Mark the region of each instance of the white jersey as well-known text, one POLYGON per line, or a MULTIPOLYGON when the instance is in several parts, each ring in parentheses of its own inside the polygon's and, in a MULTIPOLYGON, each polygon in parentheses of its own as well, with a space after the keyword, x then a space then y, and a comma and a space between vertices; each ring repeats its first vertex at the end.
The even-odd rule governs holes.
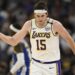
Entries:
POLYGON ((52 26, 51 21, 52 23, 53 19, 48 19, 50 23, 46 23, 48 24, 44 27, 42 28, 37 27, 35 21, 35 19, 32 19, 32 27, 30 35, 31 48, 32 54, 32 58, 43 61, 44 62, 48 62, 53 61, 60 60, 60 56, 59 43, 59 36, 58 35, 56 36, 54 35, 52 30, 52 26))

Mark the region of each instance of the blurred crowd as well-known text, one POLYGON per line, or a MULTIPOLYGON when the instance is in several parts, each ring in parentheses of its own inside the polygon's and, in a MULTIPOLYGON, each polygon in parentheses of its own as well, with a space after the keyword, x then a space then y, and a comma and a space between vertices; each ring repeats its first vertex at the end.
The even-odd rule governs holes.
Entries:
MULTIPOLYGON (((1 32, 7 35, 10 35, 10 30, 9 28, 10 24, 14 24, 20 29, 26 20, 30 19, 31 17, 32 19, 33 9, 34 4, 38 2, 40 0, 0 0, 0 32, 1 32)), ((42 0, 45 1, 48 5, 49 18, 50 17, 51 17, 60 21, 68 31, 70 33, 74 40, 75 40, 75 6, 74 8, 75 4, 75 0, 42 0)), ((70 48, 65 41, 66 40, 63 40, 60 36, 60 40, 61 56, 62 69, 61 72, 62 70, 62 75, 75 75, 75 57, 70 48)), ((11 46, 0 40, 0 75, 6 75, 8 72, 10 68, 10 65, 9 65, 11 61, 13 50, 11 47, 11 46)))

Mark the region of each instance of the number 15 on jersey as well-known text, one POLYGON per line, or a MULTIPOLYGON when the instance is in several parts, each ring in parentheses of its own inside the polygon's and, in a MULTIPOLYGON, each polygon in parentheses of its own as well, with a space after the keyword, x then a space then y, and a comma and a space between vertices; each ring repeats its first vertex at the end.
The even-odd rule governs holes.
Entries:
POLYGON ((37 50, 46 50, 46 40, 36 40, 37 48, 37 50))

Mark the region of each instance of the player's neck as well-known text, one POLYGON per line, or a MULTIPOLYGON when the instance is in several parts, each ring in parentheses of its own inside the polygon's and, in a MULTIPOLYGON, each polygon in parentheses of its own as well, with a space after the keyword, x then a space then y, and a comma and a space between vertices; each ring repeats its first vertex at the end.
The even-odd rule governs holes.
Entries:
POLYGON ((36 26, 40 28, 42 28, 46 26, 47 25, 47 21, 46 21, 42 23, 40 23, 36 22, 36 26))

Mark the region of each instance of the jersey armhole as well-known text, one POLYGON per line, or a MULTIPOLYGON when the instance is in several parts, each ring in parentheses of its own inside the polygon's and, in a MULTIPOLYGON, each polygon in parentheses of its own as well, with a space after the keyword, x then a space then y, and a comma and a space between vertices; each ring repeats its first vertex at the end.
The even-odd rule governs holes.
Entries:
POLYGON ((30 35, 31 34, 32 26, 32 19, 31 22, 31 28, 29 34, 30 35))
POLYGON ((53 27, 53 18, 50 23, 51 23, 51 30, 53 35, 56 36, 58 35, 58 32, 54 32, 53 27))

